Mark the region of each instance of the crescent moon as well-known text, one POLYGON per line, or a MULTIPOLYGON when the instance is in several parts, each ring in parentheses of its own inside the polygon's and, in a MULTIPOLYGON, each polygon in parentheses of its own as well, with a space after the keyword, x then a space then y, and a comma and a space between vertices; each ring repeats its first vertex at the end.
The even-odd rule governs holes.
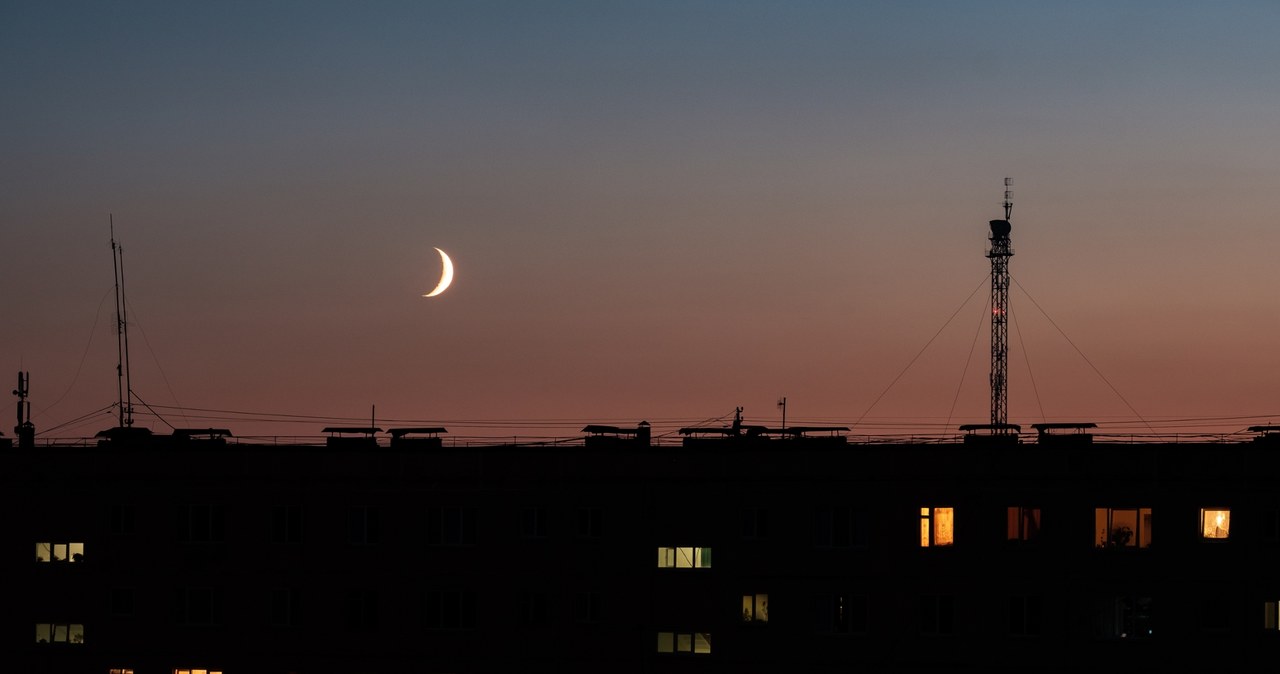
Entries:
POLYGON ((433 297, 441 294, 449 287, 452 282, 454 273, 452 261, 448 255, 441 249, 435 248, 440 255, 442 263, 442 273, 439 281, 436 287, 429 293, 423 295, 423 297, 433 297))

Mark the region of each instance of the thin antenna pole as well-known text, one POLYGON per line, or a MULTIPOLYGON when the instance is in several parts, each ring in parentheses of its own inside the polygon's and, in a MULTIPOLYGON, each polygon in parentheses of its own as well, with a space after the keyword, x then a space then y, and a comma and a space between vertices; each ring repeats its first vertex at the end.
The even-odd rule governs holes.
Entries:
POLYGON ((125 278, 123 260, 123 247, 119 246, 119 253, 121 313, 121 321, 123 336, 125 387, 127 398, 125 402, 125 426, 132 426, 133 422, 132 409, 132 393, 129 360, 129 354, 127 320, 127 297, 125 293, 125 278))
POLYGON ((123 428, 125 419, 124 404, 124 347, 122 335, 124 323, 121 311, 120 284, 120 274, 117 256, 117 247, 114 237, 113 214, 109 214, 109 220, 113 266, 113 278, 116 308, 117 326, 117 348, 118 352, 117 371, 118 405, 118 426, 123 428))

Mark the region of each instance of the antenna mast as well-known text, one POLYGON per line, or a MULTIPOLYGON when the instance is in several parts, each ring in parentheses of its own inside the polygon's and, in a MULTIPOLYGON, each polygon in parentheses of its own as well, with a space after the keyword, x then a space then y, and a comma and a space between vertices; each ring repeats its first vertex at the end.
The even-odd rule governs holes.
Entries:
POLYGON ((132 394, 129 370, 127 326, 127 310, 124 298, 124 278, 122 246, 118 246, 114 238, 113 216, 109 214, 113 263, 113 278, 115 285, 115 298, 116 302, 118 357, 117 368, 118 390, 118 425, 122 427, 133 426, 132 408, 132 394))
POLYGON ((1007 362, 1009 290, 1010 280, 1008 268, 1009 259, 1013 254, 1010 237, 1011 227, 1010 221, 1012 206, 1012 178, 1004 178, 1005 187, 1003 204, 1005 219, 990 221, 990 246, 985 255, 991 260, 991 368, 990 372, 991 404, 990 420, 993 434, 1002 435, 1007 434, 1007 362))

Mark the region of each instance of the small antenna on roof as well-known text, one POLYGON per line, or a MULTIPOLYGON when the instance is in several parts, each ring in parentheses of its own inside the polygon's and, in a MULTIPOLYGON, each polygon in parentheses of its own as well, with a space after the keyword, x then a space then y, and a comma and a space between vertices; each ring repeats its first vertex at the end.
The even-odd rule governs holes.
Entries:
POLYGON ((1012 200, 1013 194, 1012 188, 1013 184, 1013 179, 1007 176, 1004 180, 1004 184, 1005 188, 1003 205, 1005 213, 1005 220, 1009 220, 1011 216, 1011 212, 1013 204, 1012 200))

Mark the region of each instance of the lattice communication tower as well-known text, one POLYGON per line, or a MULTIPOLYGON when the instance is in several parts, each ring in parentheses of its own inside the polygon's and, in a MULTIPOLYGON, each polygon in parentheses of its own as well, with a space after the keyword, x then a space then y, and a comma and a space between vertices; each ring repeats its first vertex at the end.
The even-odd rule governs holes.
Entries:
POLYGON ((1008 268, 1009 259, 1013 254, 1010 237, 1011 227, 1010 221, 1012 206, 1012 178, 1004 178, 1004 220, 990 220, 990 245, 986 253, 991 262, 991 363, 990 376, 991 398, 991 423, 994 434, 1007 434, 1007 367, 1009 288, 1010 280, 1008 268))

